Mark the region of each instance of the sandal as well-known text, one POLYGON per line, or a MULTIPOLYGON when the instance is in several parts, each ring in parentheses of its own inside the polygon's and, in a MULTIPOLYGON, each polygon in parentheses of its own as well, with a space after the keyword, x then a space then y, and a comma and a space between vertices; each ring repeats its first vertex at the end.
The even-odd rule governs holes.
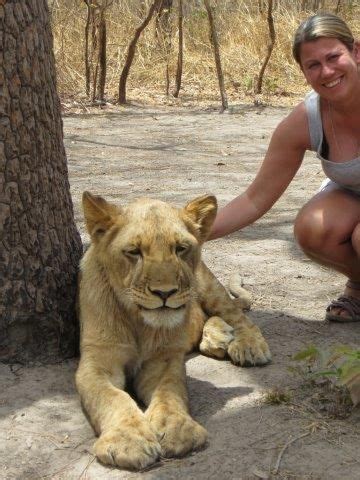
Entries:
POLYGON ((350 296, 340 296, 338 299, 334 300, 330 303, 326 309, 326 319, 330 321, 341 322, 355 322, 360 321, 360 299, 350 296), (339 308, 348 312, 350 314, 345 316, 346 315, 334 314, 330 311, 335 308, 339 308))

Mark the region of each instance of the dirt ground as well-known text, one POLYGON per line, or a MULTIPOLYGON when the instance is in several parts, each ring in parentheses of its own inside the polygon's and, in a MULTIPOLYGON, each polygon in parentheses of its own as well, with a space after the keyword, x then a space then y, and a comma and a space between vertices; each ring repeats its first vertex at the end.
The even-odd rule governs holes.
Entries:
MULTIPOLYGON (((285 195, 265 217, 240 233, 206 244, 203 258, 225 285, 233 272, 240 272, 245 287, 253 294, 253 305, 249 315, 261 327, 273 353, 273 362, 264 368, 239 368, 226 361, 218 361, 195 354, 187 359, 187 375, 192 415, 209 431, 209 442, 205 449, 180 459, 162 461, 152 469, 139 473, 107 468, 98 463, 92 454, 94 434, 81 410, 74 386, 75 360, 52 366, 0 366, 0 479, 41 479, 91 480, 104 479, 211 479, 236 480, 247 479, 358 480, 360 476, 359 408, 343 415, 339 401, 325 402, 321 386, 311 388, 302 377, 291 372, 292 355, 310 344, 326 347, 336 344, 360 345, 360 324, 329 324, 323 321, 326 303, 341 292, 344 281, 340 276, 308 261, 295 245, 291 225, 299 208, 318 188, 323 177, 319 163, 310 153, 285 195), (288 403, 273 405, 264 402, 264 393, 276 387, 291 394, 288 403)), ((287 109, 238 105, 222 116, 215 110, 153 108, 134 106, 123 109, 108 109, 96 114, 68 115, 63 118, 72 193, 77 223, 86 243, 80 201, 82 190, 89 190, 121 204, 140 196, 156 197, 181 205, 200 194, 211 192, 216 195, 221 206, 243 190, 257 171, 274 127, 287 113, 287 109)))

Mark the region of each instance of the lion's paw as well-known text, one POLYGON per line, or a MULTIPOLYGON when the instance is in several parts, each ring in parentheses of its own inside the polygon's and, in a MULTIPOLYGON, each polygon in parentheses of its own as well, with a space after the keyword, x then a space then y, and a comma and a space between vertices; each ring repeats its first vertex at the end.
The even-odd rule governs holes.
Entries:
POLYGON ((249 332, 245 331, 231 342, 228 348, 228 354, 234 364, 242 366, 247 366, 264 365, 270 362, 271 358, 271 354, 268 346, 264 338, 257 327, 254 332, 254 326, 249 332))
POLYGON ((94 448, 96 456, 103 464, 112 465, 128 469, 142 469, 156 462, 161 453, 161 447, 149 424, 144 421, 141 425, 137 427, 111 430, 101 435, 99 439, 95 442, 94 448))
POLYGON ((225 322, 219 317, 214 316, 209 318, 205 324, 203 329, 202 340, 199 346, 200 350, 204 355, 219 358, 224 358, 230 342, 234 339, 233 328, 225 322))
POLYGON ((187 414, 171 413, 166 416, 159 417, 157 416, 153 417, 151 421, 152 426, 157 432, 162 449, 162 455, 165 457, 182 456, 193 450, 199 449, 201 447, 206 443, 207 437, 207 432, 201 425, 196 422, 187 414))

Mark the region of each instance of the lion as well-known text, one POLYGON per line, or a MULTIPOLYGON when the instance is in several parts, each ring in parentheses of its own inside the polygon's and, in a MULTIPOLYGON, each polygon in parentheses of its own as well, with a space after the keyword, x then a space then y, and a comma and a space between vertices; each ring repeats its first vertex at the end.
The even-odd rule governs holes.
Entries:
POLYGON ((156 462, 159 457, 182 456, 205 445, 207 438, 207 431, 190 416, 185 376, 185 354, 196 347, 205 355, 220 358, 227 356, 237 365, 263 365, 269 362, 271 357, 268 346, 258 327, 253 324, 201 260, 201 247, 209 234, 217 209, 216 198, 210 194, 195 199, 181 209, 159 200, 140 199, 122 208, 110 203, 101 197, 84 192, 83 197, 84 218, 92 241, 81 261, 79 287, 79 307, 81 331, 80 351, 81 355, 76 377, 76 384, 83 407, 98 437, 94 445, 95 454, 102 463, 129 469, 142 469, 156 462), (136 396, 147 408, 143 411, 125 390, 129 381, 136 396))

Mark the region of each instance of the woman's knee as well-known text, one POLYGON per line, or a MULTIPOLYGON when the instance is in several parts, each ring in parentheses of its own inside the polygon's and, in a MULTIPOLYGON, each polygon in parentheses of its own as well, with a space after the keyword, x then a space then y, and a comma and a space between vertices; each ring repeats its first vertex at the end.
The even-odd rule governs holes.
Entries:
POLYGON ((358 256, 359 258, 360 256, 360 223, 358 223, 354 229, 351 236, 351 241, 353 248, 358 256))
POLYGON ((330 232, 328 227, 325 226, 323 216, 321 210, 317 209, 312 209, 305 205, 299 212, 295 220, 294 227, 294 235, 297 242, 304 251, 313 252, 318 252, 322 250, 329 239, 330 232))
POLYGON ((301 248, 307 253, 319 253, 323 254, 330 253, 339 246, 351 240, 354 248, 360 256, 360 226, 358 226, 360 215, 360 203, 358 197, 338 189, 332 189, 331 191, 321 192, 311 199, 299 212, 295 221, 294 230, 295 237, 301 248))

